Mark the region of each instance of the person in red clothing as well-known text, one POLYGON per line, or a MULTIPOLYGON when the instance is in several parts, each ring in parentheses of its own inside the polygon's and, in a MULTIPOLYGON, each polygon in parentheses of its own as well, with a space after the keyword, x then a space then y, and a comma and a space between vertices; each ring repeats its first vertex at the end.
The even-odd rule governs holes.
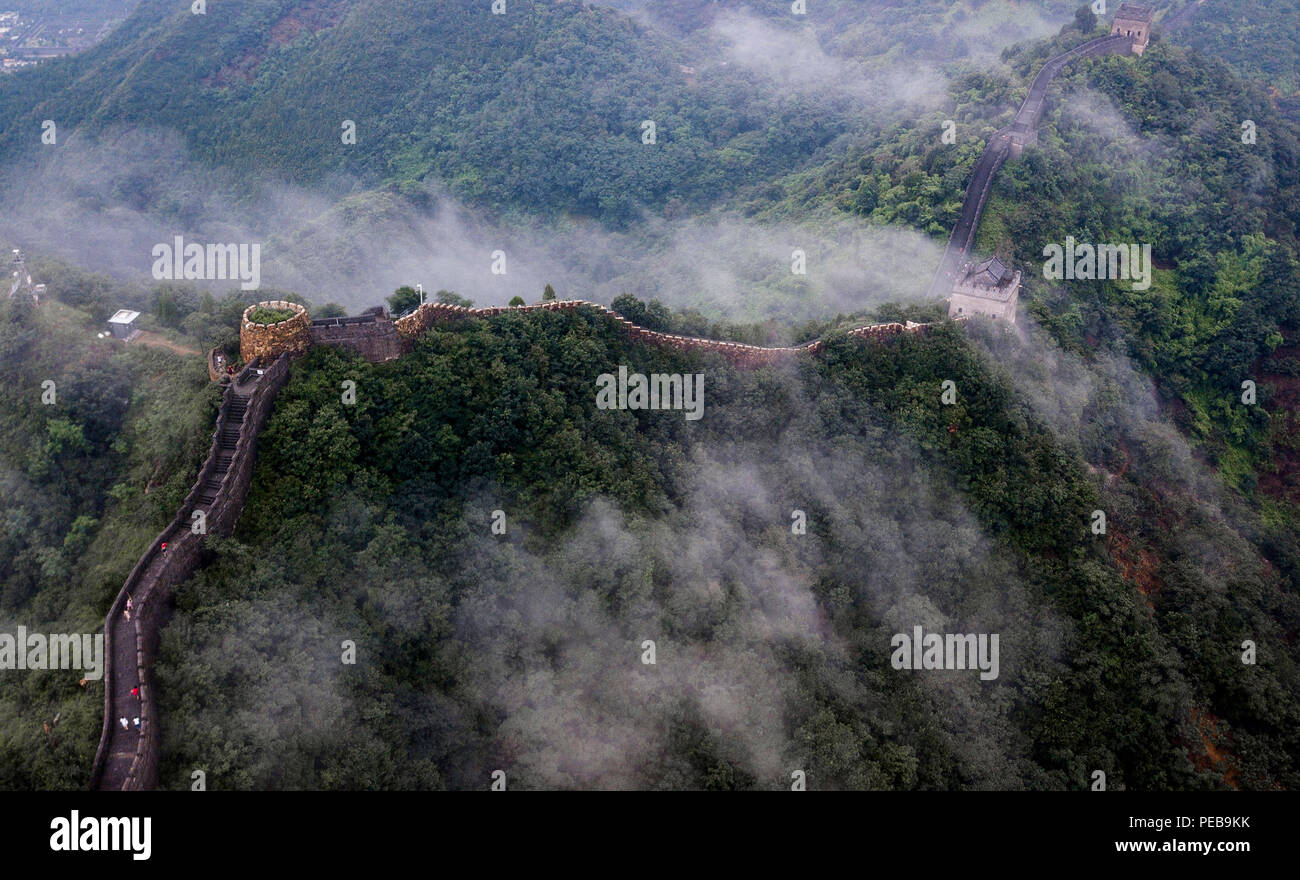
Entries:
POLYGON ((139 698, 139 685, 133 687, 130 692, 133 697, 139 698))

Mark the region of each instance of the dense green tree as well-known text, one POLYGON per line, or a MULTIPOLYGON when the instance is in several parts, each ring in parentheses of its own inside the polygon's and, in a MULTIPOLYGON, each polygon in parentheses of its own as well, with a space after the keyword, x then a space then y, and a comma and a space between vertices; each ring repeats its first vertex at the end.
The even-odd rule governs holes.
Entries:
POLYGON ((405 285, 397 288, 387 299, 390 313, 395 316, 403 315, 412 311, 420 304, 421 296, 415 288, 405 285))

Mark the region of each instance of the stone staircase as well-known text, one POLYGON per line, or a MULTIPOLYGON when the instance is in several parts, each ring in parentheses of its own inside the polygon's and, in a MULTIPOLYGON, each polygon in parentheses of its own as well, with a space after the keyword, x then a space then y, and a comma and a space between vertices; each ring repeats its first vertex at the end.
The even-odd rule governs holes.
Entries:
POLYGON ((217 438, 217 447, 214 465, 208 477, 200 488, 196 500, 196 507, 207 508, 213 504, 218 496, 225 476, 234 460, 239 439, 248 404, 248 395, 240 394, 232 388, 226 421, 217 438))

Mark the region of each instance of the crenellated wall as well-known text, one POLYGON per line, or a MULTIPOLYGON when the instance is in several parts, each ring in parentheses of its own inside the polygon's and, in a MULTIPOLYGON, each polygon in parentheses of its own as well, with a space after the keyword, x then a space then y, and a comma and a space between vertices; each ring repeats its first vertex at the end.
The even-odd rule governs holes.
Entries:
MULTIPOLYGON (((766 347, 670 334, 641 327, 608 308, 598 304, 580 300, 565 300, 514 307, 495 307, 476 309, 440 303, 427 303, 395 322, 399 335, 409 348, 416 338, 435 324, 470 317, 489 317, 506 312, 537 310, 572 311, 583 308, 593 310, 607 316, 630 338, 645 344, 685 351, 712 351, 721 354, 735 365, 744 368, 761 367, 803 355, 814 355, 821 351, 824 343, 820 340, 795 347, 766 347)), ((851 337, 866 339, 880 339, 899 334, 921 332, 932 325, 907 322, 870 325, 848 331, 851 337)))
POLYGON ((312 343, 345 348, 355 352, 374 364, 398 357, 403 353, 403 342, 393 321, 380 309, 358 317, 316 319, 311 321, 310 328, 312 343))
POLYGON ((132 570, 105 619, 105 715, 91 776, 91 788, 121 790, 151 789, 157 785, 159 748, 157 714, 151 671, 161 632, 170 615, 172 590, 195 572, 201 559, 205 539, 191 533, 191 513, 197 509, 205 512, 207 534, 228 535, 233 531, 251 483, 257 435, 266 423, 273 400, 288 376, 288 357, 281 356, 258 376, 256 363, 251 365, 225 387, 209 452, 191 489, 171 524, 157 537, 132 570), (114 720, 122 714, 113 708, 124 704, 134 708, 141 720, 138 737, 129 730, 120 733, 114 720), (221 440, 236 407, 242 407, 243 414, 233 452, 227 456, 221 440), (205 486, 220 471, 220 485, 212 501, 203 504, 205 486), (128 622, 123 613, 128 595, 133 601, 134 613, 128 622), (126 693, 135 682, 141 690, 138 702, 126 693))
MULTIPOLYGON (((581 300, 561 300, 511 307, 470 308, 442 303, 426 303, 394 322, 379 308, 359 317, 311 319, 301 305, 281 301, 265 302, 257 305, 293 309, 297 314, 292 318, 274 325, 255 324, 247 320, 247 313, 258 306, 249 306, 241 327, 241 353, 246 359, 301 355, 314 343, 352 350, 374 364, 394 359, 410 349, 418 337, 434 325, 466 318, 487 318, 507 312, 592 310, 608 318, 628 338, 650 345, 686 351, 710 351, 719 353, 741 368, 760 367, 822 350, 821 340, 794 347, 768 347, 670 334, 638 326, 604 305, 581 300)), ((870 325, 849 332, 857 338, 879 338, 924 327, 913 323, 870 325)))

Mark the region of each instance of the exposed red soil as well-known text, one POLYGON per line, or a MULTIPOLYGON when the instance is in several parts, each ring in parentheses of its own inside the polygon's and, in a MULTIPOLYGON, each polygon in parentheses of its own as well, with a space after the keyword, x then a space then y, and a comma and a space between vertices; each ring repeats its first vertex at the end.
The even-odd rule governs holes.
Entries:
POLYGON ((346 10, 346 3, 342 0, 309 0, 309 2, 285 15, 270 28, 269 35, 271 45, 283 45, 291 42, 304 32, 312 34, 338 24, 346 10))
POLYGON ((1108 470, 1104 467, 1088 463, 1087 468, 1090 473, 1100 477, 1106 485, 1111 485, 1124 477, 1128 472, 1132 462, 1132 455, 1126 444, 1120 442, 1117 449, 1123 454, 1123 460, 1118 470, 1114 472, 1108 470))
MULTIPOLYGON (((1261 362, 1256 366, 1260 384, 1271 386, 1273 393, 1270 408, 1275 420, 1270 433, 1272 457, 1276 467, 1274 471, 1260 474, 1258 485, 1260 490, 1273 497, 1300 504, 1300 377, 1277 372, 1264 372, 1265 363, 1261 362)), ((1291 334, 1285 344, 1274 351, 1271 358, 1300 364, 1300 345, 1296 344, 1295 334, 1291 334)))
POLYGON ((1161 561, 1153 550, 1134 548, 1132 539, 1122 533, 1111 529, 1108 547, 1112 557, 1118 566, 1122 577, 1135 585, 1148 607, 1154 609, 1152 602, 1148 597, 1163 587, 1163 580, 1155 573, 1161 561))
POLYGON ((289 44, 303 34, 312 34, 337 25, 343 18, 347 8, 347 0, 308 0, 300 6, 290 11, 272 25, 268 31, 266 44, 249 50, 237 59, 225 65, 219 71, 200 80, 204 86, 223 88, 240 83, 251 83, 255 78, 258 69, 269 47, 289 44))
POLYGON ((1189 749, 1189 756, 1195 768, 1199 771, 1212 770, 1222 774, 1223 781, 1232 788, 1239 789, 1239 770, 1236 764, 1236 759, 1230 749, 1230 737, 1220 733, 1218 729, 1219 719, 1211 711, 1194 708, 1190 712, 1191 719, 1196 726, 1200 739, 1201 750, 1189 749))

